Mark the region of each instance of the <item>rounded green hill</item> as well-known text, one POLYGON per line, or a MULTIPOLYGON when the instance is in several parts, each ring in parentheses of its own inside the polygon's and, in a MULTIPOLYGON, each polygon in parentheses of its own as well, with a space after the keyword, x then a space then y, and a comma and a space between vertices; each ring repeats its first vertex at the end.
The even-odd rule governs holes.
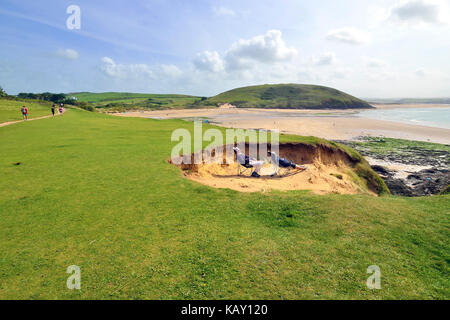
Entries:
POLYGON ((332 88, 314 85, 292 84, 279 84, 275 85, 264 85, 244 87, 231 90, 210 98, 201 103, 205 105, 214 105, 218 106, 222 104, 228 103, 240 108, 270 108, 293 109, 362 109, 372 108, 372 106, 366 102, 343 92, 332 88))

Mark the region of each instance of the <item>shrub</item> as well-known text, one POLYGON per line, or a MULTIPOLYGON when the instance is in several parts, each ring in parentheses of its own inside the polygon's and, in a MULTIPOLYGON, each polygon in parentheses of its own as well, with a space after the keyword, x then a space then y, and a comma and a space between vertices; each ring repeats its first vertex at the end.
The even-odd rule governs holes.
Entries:
POLYGON ((0 85, 0 97, 7 97, 8 95, 3 89, 0 85))
POLYGON ((67 95, 62 93, 56 94, 48 92, 40 93, 34 94, 36 93, 24 93, 22 92, 17 95, 18 98, 23 99, 29 99, 36 100, 47 101, 59 104, 61 103, 75 105, 77 100, 72 97, 68 97, 67 95))
POLYGON ((79 107, 82 109, 92 112, 95 112, 96 111, 94 107, 90 105, 86 102, 78 102, 77 105, 79 107))

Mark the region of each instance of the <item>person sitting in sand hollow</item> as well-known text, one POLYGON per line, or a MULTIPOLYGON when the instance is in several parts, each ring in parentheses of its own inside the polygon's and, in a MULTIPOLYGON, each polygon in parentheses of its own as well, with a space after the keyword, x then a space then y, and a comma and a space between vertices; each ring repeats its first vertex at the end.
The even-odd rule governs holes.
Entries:
POLYGON ((288 168, 288 167, 299 170, 303 171, 306 170, 306 167, 301 165, 296 164, 293 162, 289 161, 284 158, 279 157, 275 152, 270 152, 269 150, 268 155, 269 157, 270 155, 273 164, 277 165, 279 167, 288 168))
POLYGON ((28 120, 28 111, 27 107, 23 106, 21 109, 21 110, 23 117, 24 120, 28 120))
POLYGON ((251 158, 243 153, 242 153, 238 147, 234 147, 233 149, 236 154, 236 157, 239 164, 245 166, 251 166, 255 169, 254 170, 252 174, 252 177, 259 178, 260 176, 259 172, 262 169, 263 161, 259 161, 255 158, 251 158))

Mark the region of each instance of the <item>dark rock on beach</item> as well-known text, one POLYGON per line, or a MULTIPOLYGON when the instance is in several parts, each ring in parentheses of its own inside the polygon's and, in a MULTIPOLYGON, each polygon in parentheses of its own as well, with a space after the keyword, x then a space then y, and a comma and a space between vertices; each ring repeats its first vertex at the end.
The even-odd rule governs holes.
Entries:
POLYGON ((378 152, 367 146, 367 140, 361 138, 362 143, 355 141, 336 141, 349 146, 355 149, 368 159, 371 166, 380 176, 385 182, 393 195, 398 195, 412 197, 433 195, 437 195, 450 186, 450 154, 448 151, 448 146, 442 150, 432 150, 418 146, 406 146, 393 150, 378 152), (410 166, 418 168, 419 169, 411 170, 410 166), (403 164, 405 168, 401 168, 403 164))
POLYGON ((372 166, 372 167, 380 176, 385 182, 392 194, 397 195, 412 197, 438 194, 450 184, 450 173, 448 170, 432 169, 428 169, 413 173, 407 176, 406 179, 396 178, 394 172, 390 171, 383 167, 378 165, 372 166))

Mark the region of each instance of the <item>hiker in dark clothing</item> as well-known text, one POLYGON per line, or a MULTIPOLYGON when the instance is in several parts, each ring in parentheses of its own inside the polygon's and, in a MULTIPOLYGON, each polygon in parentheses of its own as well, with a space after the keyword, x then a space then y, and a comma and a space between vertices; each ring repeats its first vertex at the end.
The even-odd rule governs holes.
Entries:
POLYGON ((285 168, 289 168, 300 170, 306 170, 306 167, 301 165, 296 164, 293 162, 289 161, 284 158, 279 157, 275 152, 268 152, 268 155, 271 157, 272 163, 276 165, 277 166, 285 168))
POLYGON ((55 112, 56 106, 57 105, 53 104, 51 109, 53 117, 54 115, 55 117, 55 112))

